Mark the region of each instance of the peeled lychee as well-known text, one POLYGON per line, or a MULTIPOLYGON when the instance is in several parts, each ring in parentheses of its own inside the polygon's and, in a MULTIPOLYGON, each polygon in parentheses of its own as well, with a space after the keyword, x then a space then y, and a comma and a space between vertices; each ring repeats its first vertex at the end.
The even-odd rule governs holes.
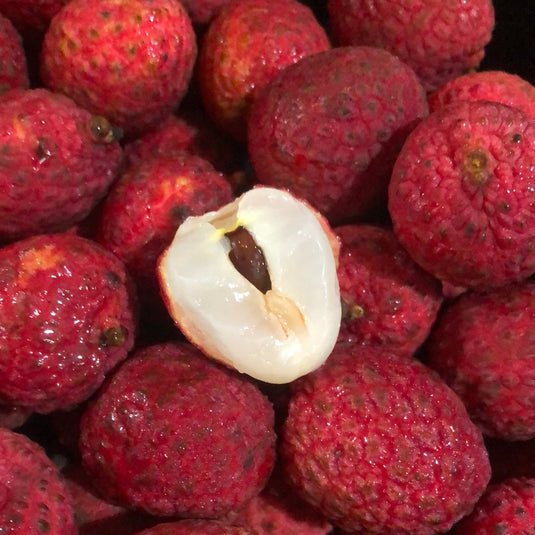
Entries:
POLYGON ((286 383, 319 367, 329 355, 336 341, 340 325, 341 307, 333 242, 337 242, 324 219, 307 204, 285 191, 266 187, 257 187, 245 193, 233 202, 216 211, 209 212, 202 216, 188 218, 179 228, 171 244, 160 257, 158 271, 162 291, 171 315, 184 334, 209 356, 265 382, 286 383))

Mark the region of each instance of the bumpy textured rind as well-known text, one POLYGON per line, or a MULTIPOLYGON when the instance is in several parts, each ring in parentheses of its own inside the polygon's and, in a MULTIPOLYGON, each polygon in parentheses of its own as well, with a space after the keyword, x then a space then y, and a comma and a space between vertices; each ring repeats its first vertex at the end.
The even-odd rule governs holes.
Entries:
POLYGON ((484 490, 490 477, 490 466, 481 433, 471 421, 461 401, 437 375, 418 361, 390 354, 381 349, 352 345, 339 345, 323 367, 296 382, 289 405, 289 414, 283 428, 280 452, 283 465, 290 482, 303 498, 319 509, 336 525, 349 532, 377 534, 387 533, 428 535, 445 531, 470 511, 484 490))
POLYGON ((72 0, 53 19, 45 35, 41 56, 40 71, 42 82, 48 88, 65 94, 93 113, 103 115, 129 135, 138 134, 156 124, 179 104, 188 87, 197 53, 196 37, 190 20, 180 2, 172 0, 72 0))
POLYGON ((2 193, 0 200, 0 243, 41 233, 62 231, 82 220, 105 195, 116 176, 122 159, 122 150, 108 123, 78 106, 70 98, 40 88, 27 90, 13 90, 0 96, 0 189, 2 193))
POLYGON ((452 535, 480 535, 491 534, 502 535, 531 534, 535 525, 535 479, 520 477, 510 479, 497 484, 490 485, 471 513, 461 521, 452 531, 452 535))
POLYGON ((140 349, 120 367, 100 391, 95 401, 84 414, 81 421, 80 447, 83 464, 100 493, 112 501, 156 515, 192 518, 216 518, 244 504, 263 489, 273 467, 275 455, 274 415, 272 406, 252 382, 207 358, 190 344, 166 343, 140 349))
POLYGON ((490 41, 495 22, 494 8, 491 0, 474 0, 467 2, 460 0, 445 2, 441 0, 373 0, 364 2, 359 0, 328 0, 327 5, 333 38, 338 45, 359 45, 376 46, 388 50, 414 69, 426 90, 431 90, 451 79, 479 66, 484 56, 485 47, 490 41))
POLYGON ((535 118, 535 87, 526 80, 515 74, 503 71, 478 71, 456 77, 438 88, 428 96, 428 101, 430 113, 439 108, 463 100, 486 100, 501 103, 521 110, 530 117, 535 118))
POLYGON ((0 427, 0 488, 1 492, 0 525, 3 532, 11 534, 38 535, 48 534, 61 535, 77 535, 70 496, 57 468, 39 445, 24 435, 0 427))
POLYGON ((246 527, 256 535, 290 534, 295 535, 326 535, 332 533, 333 526, 322 514, 301 499, 287 483, 284 479, 284 475, 277 466, 275 471, 261 493, 252 499, 242 508, 231 512, 226 518, 231 524, 246 527))
POLYGON ((442 302, 441 284, 416 264, 401 245, 390 228, 364 224, 343 225, 334 229, 341 242, 341 247, 337 270, 343 311, 339 339, 349 339, 362 344, 379 345, 397 353, 413 355, 429 334, 442 302))
POLYGON ((528 280, 487 292, 467 292, 446 307, 433 329, 425 351, 427 363, 438 372, 449 385, 462 399, 471 417, 487 435, 510 440, 524 440, 535 438, 535 401, 532 395, 535 372, 533 368, 533 345, 535 341, 533 326, 535 319, 535 282, 528 280))
POLYGON ((0 0, 0 12, 12 21, 16 28, 26 36, 36 32, 40 34, 44 33, 54 15, 66 4, 71 0, 0 0))
POLYGON ((225 5, 210 24, 200 47, 198 64, 199 86, 205 108, 219 126, 239 141, 245 141, 247 123, 251 105, 260 91, 280 70, 308 55, 329 49, 330 43, 325 30, 318 22, 309 8, 296 0, 233 0, 225 5))
POLYGON ((136 535, 257 535, 245 528, 236 526, 232 526, 213 520, 198 520, 190 519, 180 521, 161 524, 137 533, 136 535))
POLYGON ((8 18, 0 15, 0 94, 12 89, 27 89, 29 86, 29 79, 26 58, 21 36, 8 18))
POLYGON ((526 278, 535 271, 535 212, 532 199, 535 186, 533 167, 535 160, 535 122, 519 110, 499 103, 484 101, 462 101, 435 111, 417 126, 409 136, 396 160, 389 188, 389 208, 394 230, 400 242, 420 265, 436 277, 456 286, 471 288, 492 288, 526 278))
POLYGON ((138 283, 148 283, 152 279, 157 288, 155 273, 157 258, 170 243, 179 225, 189 216, 197 216, 220 208, 234 199, 230 183, 209 162, 198 156, 184 152, 174 151, 143 160, 127 169, 111 189, 102 206, 96 240, 124 261, 138 283))
POLYGON ((387 185, 395 158, 406 136, 420 119, 427 115, 427 103, 425 93, 412 70, 387 51, 369 47, 340 47, 308 56, 281 71, 258 96, 252 106, 248 132, 248 152, 258 181, 264 184, 288 189, 298 197, 306 200, 328 218, 333 225, 355 218, 368 217, 372 211, 385 209, 387 185))
POLYGON ((100 386, 105 376, 117 363, 125 358, 133 345, 136 328, 136 306, 131 284, 123 264, 113 255, 94 242, 69 234, 32 236, 0 249, 0 377, 0 395, 4 400, 37 412, 44 413, 72 406, 85 400, 100 386))

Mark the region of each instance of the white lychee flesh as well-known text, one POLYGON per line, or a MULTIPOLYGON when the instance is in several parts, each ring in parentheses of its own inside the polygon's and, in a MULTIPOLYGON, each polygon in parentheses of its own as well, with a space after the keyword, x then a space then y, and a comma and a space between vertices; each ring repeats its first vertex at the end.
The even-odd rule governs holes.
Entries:
POLYGON ((285 191, 268 187, 256 187, 219 210, 189 218, 179 227, 172 242, 159 259, 158 275, 163 296, 172 317, 185 336, 207 355, 259 380, 271 383, 287 383, 318 368, 330 354, 336 341, 340 325, 341 307, 335 257, 330 231, 309 206, 285 191), (229 257, 230 244, 226 234, 240 226, 246 229, 263 252, 271 282, 271 289, 263 293, 236 269, 229 257))

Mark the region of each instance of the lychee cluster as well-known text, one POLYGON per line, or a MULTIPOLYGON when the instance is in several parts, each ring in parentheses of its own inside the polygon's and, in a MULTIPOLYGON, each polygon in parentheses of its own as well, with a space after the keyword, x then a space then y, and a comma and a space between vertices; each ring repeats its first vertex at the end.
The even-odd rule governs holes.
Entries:
POLYGON ((19 0, 0 0, 0 441, 0 533, 15 535, 408 535, 532 533, 535 515, 535 112, 534 75, 507 69, 497 52, 505 22, 503 0, 327 0, 19 0))

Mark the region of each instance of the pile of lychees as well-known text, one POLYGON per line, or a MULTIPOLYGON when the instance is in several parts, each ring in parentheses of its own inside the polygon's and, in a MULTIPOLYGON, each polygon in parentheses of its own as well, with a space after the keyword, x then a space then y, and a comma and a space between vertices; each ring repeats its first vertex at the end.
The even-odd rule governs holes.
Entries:
POLYGON ((339 535, 531 534, 535 529, 535 79, 484 63, 500 20, 492 0, 196 0, 0 0, 0 533, 19 535, 339 535))

